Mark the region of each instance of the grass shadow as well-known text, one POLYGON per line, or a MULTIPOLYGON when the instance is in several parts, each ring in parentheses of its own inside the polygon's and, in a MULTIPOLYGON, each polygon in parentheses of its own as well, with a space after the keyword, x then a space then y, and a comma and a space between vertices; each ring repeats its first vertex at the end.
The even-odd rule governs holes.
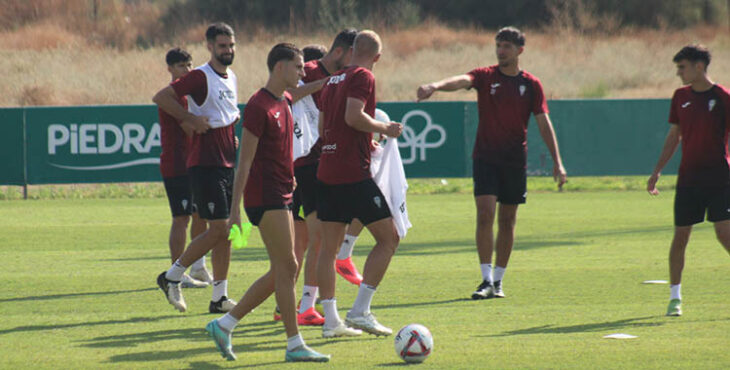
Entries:
POLYGON ((61 294, 57 294, 41 296, 34 296, 0 299, 0 303, 9 302, 29 301, 46 300, 58 299, 73 298, 85 297, 90 296, 100 296, 121 294, 142 292, 155 290, 158 288, 141 288, 143 289, 127 290, 115 291, 97 292, 75 293, 61 294))
POLYGON ((478 335, 475 337, 499 337, 521 335, 548 334, 583 333, 590 332, 597 332, 629 328, 649 327, 665 325, 663 322, 638 322, 649 319, 656 319, 656 316, 647 316, 599 323, 564 326, 558 326, 546 325, 535 327, 504 332, 500 334, 486 335, 478 335))
POLYGON ((440 301, 430 301, 407 303, 403 303, 384 305, 372 305, 372 308, 383 309, 388 309, 401 308, 423 306, 429 306, 459 302, 473 301, 469 298, 455 298, 453 299, 446 300, 440 301))
POLYGON ((105 325, 130 324, 155 322, 170 319, 184 318, 184 316, 176 315, 170 315, 166 316, 162 316, 152 318, 148 317, 142 317, 132 318, 125 320, 111 320, 92 322, 75 323, 71 324, 43 325, 38 325, 20 326, 12 329, 0 330, 0 335, 16 332, 29 332, 51 330, 65 329, 81 327, 91 327, 105 325))

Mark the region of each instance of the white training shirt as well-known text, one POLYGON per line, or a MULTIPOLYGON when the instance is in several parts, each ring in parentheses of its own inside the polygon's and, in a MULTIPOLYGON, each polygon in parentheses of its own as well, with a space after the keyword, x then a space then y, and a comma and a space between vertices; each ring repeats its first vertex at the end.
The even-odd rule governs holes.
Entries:
POLYGON ((235 74, 231 69, 227 69, 228 78, 223 78, 218 75, 209 64, 205 64, 196 68, 206 74, 207 88, 207 95, 202 105, 198 106, 193 99, 188 99, 188 110, 193 114, 199 116, 207 117, 212 128, 218 128, 227 126, 233 124, 236 119, 240 117, 240 111, 238 107, 237 90, 237 78, 235 74))

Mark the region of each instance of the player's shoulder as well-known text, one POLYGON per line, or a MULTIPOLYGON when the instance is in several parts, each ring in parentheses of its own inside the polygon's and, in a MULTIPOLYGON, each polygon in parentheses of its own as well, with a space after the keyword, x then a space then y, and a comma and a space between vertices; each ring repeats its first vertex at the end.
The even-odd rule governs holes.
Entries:
POLYGON ((680 98, 686 96, 691 93, 691 87, 690 85, 686 85, 676 89, 673 94, 673 98, 680 98))
POLYGON ((261 88, 251 95, 246 105, 246 109, 250 106, 252 108, 256 107, 257 108, 263 108, 266 104, 268 99, 267 98, 270 94, 263 88, 261 88))
POLYGON ((722 96, 727 99, 730 98, 730 90, 726 87, 720 84, 715 84, 713 87, 713 88, 716 92, 718 94, 722 96))
POLYGON ((538 77, 531 73, 525 70, 522 70, 521 73, 522 78, 523 78, 526 80, 533 82, 540 83, 540 79, 538 77))
POLYGON ((350 74, 354 77, 363 78, 374 79, 374 75, 370 69, 358 66, 356 66, 351 69, 351 73, 350 71, 346 72, 350 74))

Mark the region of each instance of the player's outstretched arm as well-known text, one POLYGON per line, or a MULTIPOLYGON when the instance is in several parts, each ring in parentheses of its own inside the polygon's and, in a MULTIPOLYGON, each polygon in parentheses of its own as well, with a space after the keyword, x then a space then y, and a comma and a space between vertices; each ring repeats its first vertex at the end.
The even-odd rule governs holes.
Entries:
POLYGON ((666 163, 670 160, 677 148, 681 140, 679 125, 672 124, 666 137, 664 145, 654 170, 649 178, 647 182, 647 191, 652 195, 656 195, 660 193, 656 188, 656 184, 666 163))
POLYGON ((558 188, 562 190, 562 186, 567 182, 567 174, 563 164, 553 126, 548 114, 543 113, 535 116, 541 136, 547 147, 553 159, 554 164, 553 169, 553 175, 554 179, 558 184, 558 188))
POLYGON ((390 137, 399 137, 402 131, 402 126, 400 123, 392 122, 382 122, 374 119, 364 112, 365 103, 361 100, 356 98, 348 98, 346 104, 345 121, 348 126, 360 131, 378 133, 390 137))
POLYGON ((462 89, 469 89, 472 85, 473 79, 471 75, 465 74, 461 75, 453 76, 440 81, 422 85, 417 90, 417 102, 428 99, 435 91, 454 91, 462 89))
POLYGON ((295 88, 288 89, 287 91, 291 94, 292 98, 292 103, 295 103, 299 100, 320 90, 321 90, 328 78, 324 78, 319 80, 313 81, 299 86, 295 88))
POLYGON ((259 138, 246 128, 244 127, 242 131, 241 146, 238 163, 234 179, 232 198, 232 202, 231 213, 228 222, 228 229, 235 224, 241 227, 241 222, 240 207, 246 183, 257 148, 259 138))

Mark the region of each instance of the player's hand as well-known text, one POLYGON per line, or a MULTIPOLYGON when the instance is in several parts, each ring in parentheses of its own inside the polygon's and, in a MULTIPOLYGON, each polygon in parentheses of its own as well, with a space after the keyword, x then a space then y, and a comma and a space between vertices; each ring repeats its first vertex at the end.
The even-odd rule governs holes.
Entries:
POLYGON ((650 195, 658 195, 659 193, 658 189, 656 188, 656 184, 658 181, 660 175, 656 173, 653 173, 649 178, 647 182, 647 191, 648 191, 650 195))
POLYGON ((233 225, 238 225, 238 226, 240 230, 241 226, 240 207, 233 207, 233 209, 231 209, 230 215, 228 220, 227 229, 229 230, 231 229, 233 225))
POLYGON ((567 173, 563 166, 558 164, 555 164, 553 169, 553 173, 554 181, 558 183, 558 190, 561 191, 563 186, 567 181, 567 173))
POLYGON ((234 148, 237 150, 239 146, 239 141, 238 137, 234 135, 234 148))
POLYGON ((417 90, 417 102, 428 99, 436 90, 434 86, 431 84, 424 84, 426 85, 421 85, 417 90))
POLYGON ((181 128, 186 135, 186 136, 191 137, 192 137, 195 132, 194 128, 190 122, 188 121, 182 121, 180 124, 181 128))
POLYGON ((387 126, 385 132, 381 133, 384 135, 392 138, 396 138, 400 136, 402 132, 403 128, 402 124, 395 122, 390 122, 387 126))
POLYGON ((293 180, 293 187, 292 191, 294 191, 297 187, 298 183, 296 179, 296 177, 294 177, 293 180))
POLYGON ((195 133, 199 133, 200 134, 204 133, 211 128, 208 117, 198 116, 192 115, 181 123, 184 125, 187 124, 191 125, 195 133))

